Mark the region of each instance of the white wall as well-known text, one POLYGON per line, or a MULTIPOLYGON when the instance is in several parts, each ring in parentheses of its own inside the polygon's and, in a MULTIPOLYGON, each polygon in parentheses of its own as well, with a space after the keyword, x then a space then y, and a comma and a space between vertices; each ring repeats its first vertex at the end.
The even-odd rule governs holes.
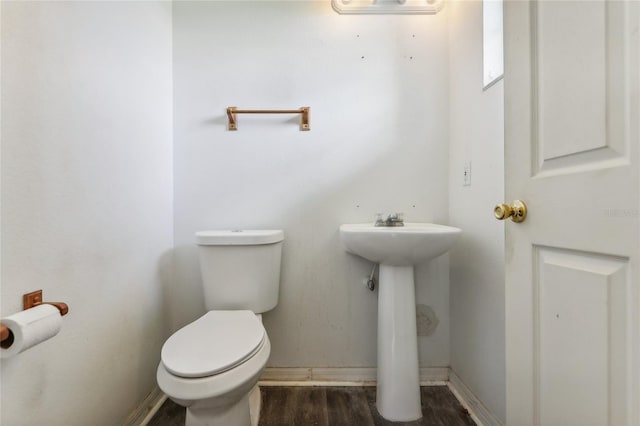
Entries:
POLYGON ((450 136, 449 205, 451 224, 462 228, 465 232, 451 255, 451 367, 493 414, 504 421, 505 415, 504 300, 504 224, 493 219, 493 206, 502 202, 504 190, 503 168, 503 81, 499 82, 486 91, 482 91, 482 1, 457 0, 447 4, 449 10, 450 136), (462 186, 464 161, 472 161, 471 186, 462 186))
POLYGON ((17 2, 2 1, 2 316, 21 310, 22 293, 43 288, 45 299, 68 302, 70 309, 58 336, 13 358, 2 361, 2 425, 119 425, 155 385, 155 371, 165 333, 163 306, 168 252, 172 245, 171 4, 162 2, 17 2))
MULTIPOLYGON (((373 221, 376 212, 405 211, 407 221, 447 222, 448 135, 446 11, 436 16, 340 16, 331 9, 330 2, 175 2, 173 11, 174 59, 175 231, 178 284, 172 295, 172 321, 175 329, 204 313, 193 233, 198 230, 233 228, 283 228, 285 233, 280 304, 263 318, 273 345, 270 366, 376 366, 377 295, 365 289, 360 280, 371 271, 370 263, 344 252, 339 243, 338 228, 341 223, 373 221), (239 116, 239 131, 226 131, 226 106, 246 108, 284 108, 311 107, 311 132, 299 132, 297 116, 239 116)), ((449 366, 449 318, 448 259, 444 256, 430 265, 417 268, 418 303, 431 305, 441 321, 434 335, 420 338, 420 359, 423 366, 449 366)))

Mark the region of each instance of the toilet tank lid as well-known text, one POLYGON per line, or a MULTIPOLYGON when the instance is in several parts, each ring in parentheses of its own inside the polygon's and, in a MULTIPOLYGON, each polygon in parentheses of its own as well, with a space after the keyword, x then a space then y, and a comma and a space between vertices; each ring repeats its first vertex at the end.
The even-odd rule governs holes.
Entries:
POLYGON ((196 243, 199 245, 250 245, 271 244, 283 241, 284 235, 283 230, 211 230, 207 231, 200 231, 196 233, 196 243))

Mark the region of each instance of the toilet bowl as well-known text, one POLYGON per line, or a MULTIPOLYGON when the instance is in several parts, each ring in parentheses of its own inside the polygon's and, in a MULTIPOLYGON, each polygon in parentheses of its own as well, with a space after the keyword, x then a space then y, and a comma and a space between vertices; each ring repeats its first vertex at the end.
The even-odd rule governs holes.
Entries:
POLYGON ((259 393, 257 382, 269 359, 271 345, 260 314, 274 308, 278 301, 282 244, 284 237, 283 230, 226 230, 222 231, 203 231, 196 233, 205 304, 208 312, 196 320, 174 333, 163 345, 160 363, 157 370, 157 381, 160 388, 169 398, 186 408, 186 426, 247 426, 257 423, 259 412, 254 405, 250 409, 250 400, 259 406, 259 393))
POLYGON ((186 426, 220 425, 230 426, 250 425, 249 392, 256 387, 258 380, 269 358, 271 346, 259 316, 250 311, 210 311, 199 319, 179 330, 167 340, 162 350, 161 360, 157 372, 158 385, 165 394, 177 403, 187 408, 186 426))

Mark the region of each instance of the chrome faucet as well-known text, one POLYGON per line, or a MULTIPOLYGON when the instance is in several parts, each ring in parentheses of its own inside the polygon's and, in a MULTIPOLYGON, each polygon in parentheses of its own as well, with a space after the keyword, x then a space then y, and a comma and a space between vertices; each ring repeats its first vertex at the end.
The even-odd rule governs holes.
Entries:
POLYGON ((403 213, 394 213, 387 215, 386 219, 382 219, 383 214, 377 214, 376 220, 374 226, 379 227, 400 227, 404 225, 403 213))

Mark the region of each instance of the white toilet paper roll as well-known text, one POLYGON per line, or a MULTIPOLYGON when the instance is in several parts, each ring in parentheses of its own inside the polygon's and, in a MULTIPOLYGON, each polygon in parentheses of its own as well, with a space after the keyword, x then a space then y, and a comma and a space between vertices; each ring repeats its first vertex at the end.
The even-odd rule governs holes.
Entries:
POLYGON ((60 331, 62 323, 62 318, 58 309, 54 306, 46 304, 42 304, 7 317, 0 320, 10 330, 13 335, 13 343, 7 348, 1 348, 0 353, 0 358, 9 358, 55 336, 60 331))

